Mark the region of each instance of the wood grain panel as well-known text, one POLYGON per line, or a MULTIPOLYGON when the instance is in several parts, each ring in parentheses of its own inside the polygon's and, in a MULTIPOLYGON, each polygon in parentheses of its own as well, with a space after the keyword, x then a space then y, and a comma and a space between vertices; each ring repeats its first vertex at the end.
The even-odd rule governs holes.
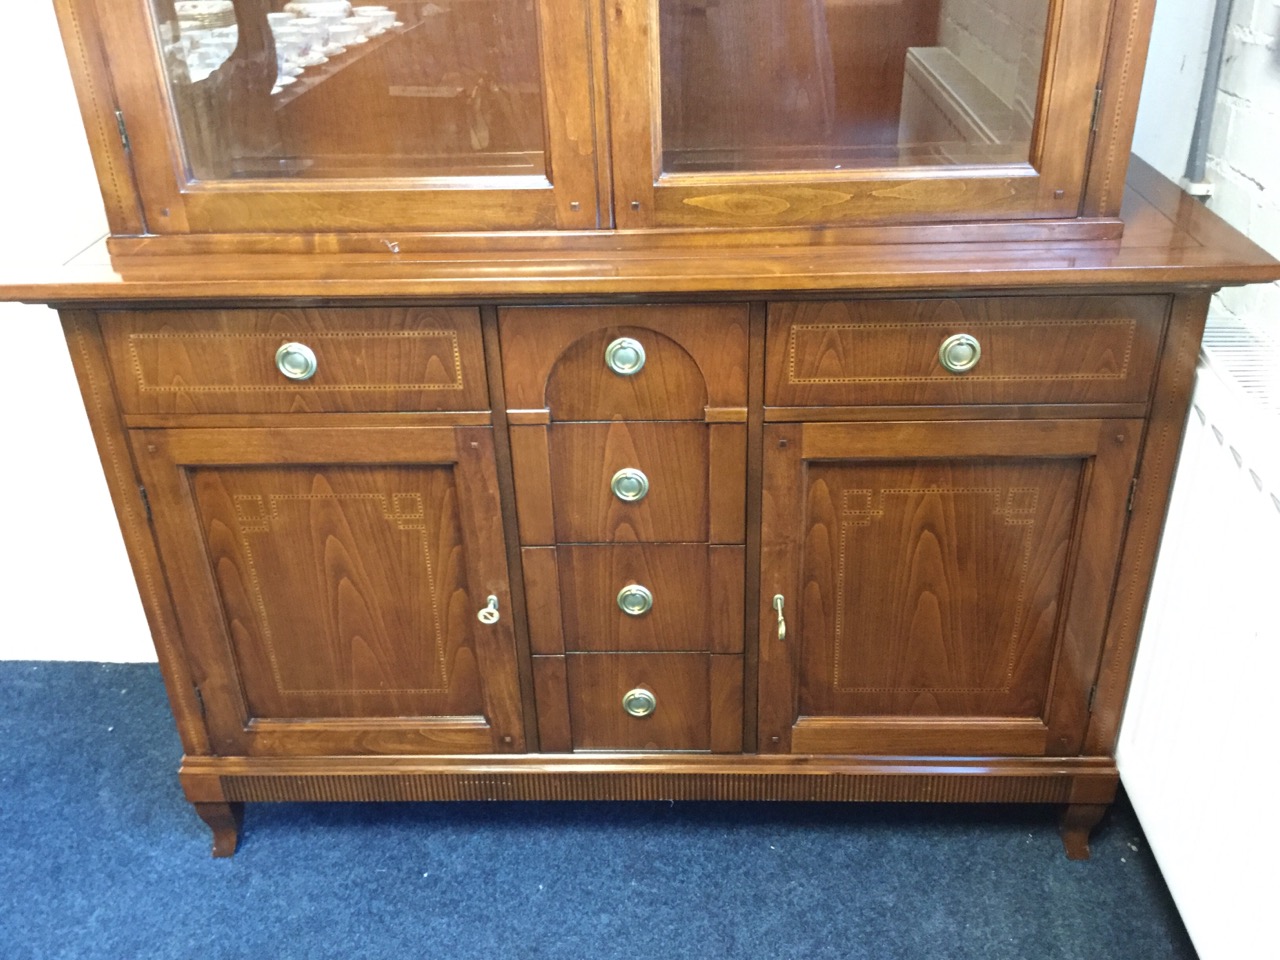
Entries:
POLYGON ((635 651, 742 651, 743 555, 742 547, 714 547, 698 544, 563 545, 557 548, 565 649, 578 652, 635 651), (642 615, 628 615, 618 607, 617 596, 623 586, 639 584, 653 593, 653 606, 642 615))
POLYGON ((524 410, 549 408, 555 420, 644 419, 703 419, 703 407, 745 407, 746 399, 747 309, 743 305, 676 304, 656 306, 513 307, 499 311, 508 407, 524 410), (604 348, 618 336, 635 337, 646 349, 646 367, 630 377, 614 374, 604 366, 604 348))
POLYGON ((708 540, 708 428, 698 424, 632 422, 616 422, 604 424, 554 424, 548 428, 556 540, 561 542, 702 541, 708 540), (611 478, 623 467, 638 468, 649 478, 649 493, 641 500, 628 503, 617 498, 610 489, 611 478))
POLYGON ((710 750, 710 655, 691 653, 592 653, 566 655, 574 750, 710 750), (652 714, 644 717, 632 717, 622 708, 623 695, 633 688, 645 688, 654 694, 657 706, 652 714))
POLYGON ((789 628, 782 642, 770 617, 761 631, 761 735, 767 752, 833 747, 845 730, 851 738, 841 752, 872 750, 876 723, 884 723, 886 750, 908 745, 948 754, 980 753, 987 747, 1071 754, 1087 723, 1087 664, 1096 662, 1104 630, 1139 422, 1094 420, 983 423, 907 423, 894 439, 886 424, 821 424, 821 442, 810 443, 808 425, 767 426, 761 606, 775 593, 784 594, 789 628))
POLYGON ((241 752, 351 753, 369 750, 446 749, 522 750, 521 704, 491 431, 485 427, 388 431, 251 430, 241 431, 145 431, 134 434, 134 447, 155 513, 156 530, 170 580, 187 586, 174 599, 197 671, 208 678, 202 691, 210 725, 226 749, 241 752), (416 434, 447 438, 433 463, 424 454, 416 464, 401 442, 416 434), (506 617, 482 626, 474 616, 492 593, 506 617), (358 437, 367 462, 342 458, 343 440, 358 437), (246 440, 207 454, 200 444, 229 434, 246 440), (451 718, 447 736, 434 718, 451 718), (261 451, 253 438, 275 439, 261 451), (261 455, 284 450, 280 462, 261 455))
POLYGON ((216 576, 252 718, 342 716, 481 715, 480 681, 466 641, 472 631, 465 618, 475 613, 447 600, 467 588, 456 511, 455 480, 449 468, 234 468, 202 468, 189 473, 211 568, 216 576))
POLYGON ((1150 390, 1154 359, 1160 343, 1169 301, 1162 297, 1101 297, 964 298, 932 300, 798 302, 770 304, 766 403, 772 406, 802 405, 1029 403, 1106 403, 1145 402, 1150 390), (947 336, 967 332, 981 343, 981 357, 974 369, 960 375, 941 366, 937 352, 947 336))
POLYGON ((743 657, 735 655, 713 655, 710 659, 710 749, 715 753, 737 754, 744 750, 744 726, 743 721, 744 687, 743 657))
POLYGON ((539 749, 543 752, 568 752, 572 750, 572 735, 569 710, 567 670, 565 658, 561 656, 533 656, 533 674, 538 725, 539 749))
POLYGON ((544 426, 513 426, 509 430, 515 489, 515 502, 521 543, 527 545, 552 544, 556 538, 548 432, 544 426))
POLYGON ((709 507, 709 539, 716 543, 743 543, 745 536, 747 431, 745 425, 713 424, 708 427, 709 443, 708 483, 709 507))
POLYGON ((1067 550, 1073 529, 1081 469, 1080 461, 974 463, 922 460, 897 463, 814 463, 807 470, 804 588, 797 642, 803 643, 799 711, 802 716, 1041 716, 1046 703, 1067 550))
POLYGON ((561 589, 557 564, 557 549, 553 547, 522 547, 521 555, 525 586, 531 649, 535 655, 559 655, 565 652, 564 631, 561 615, 561 589))
POLYGON ((472 308, 426 307, 312 308, 279 307, 268 309, 213 309, 111 313, 104 316, 104 334, 123 408, 133 414, 168 414, 480 410, 489 405, 478 311, 472 308), (275 368, 275 353, 282 343, 303 342, 317 354, 317 373, 306 381, 289 380, 275 368))
POLYGON ((1047 727, 1039 719, 1009 719, 987 720, 967 723, 960 743, 954 721, 906 718, 872 720, 846 717, 801 717, 792 732, 792 749, 798 753, 832 754, 849 753, 907 756, 917 755, 944 756, 949 754, 1005 756, 1036 756, 1046 753, 1047 727))

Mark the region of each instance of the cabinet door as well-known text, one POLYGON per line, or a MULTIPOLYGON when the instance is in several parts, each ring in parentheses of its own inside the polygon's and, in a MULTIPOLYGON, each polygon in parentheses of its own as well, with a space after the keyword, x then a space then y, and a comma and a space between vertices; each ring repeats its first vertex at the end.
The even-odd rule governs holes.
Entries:
POLYGON ((524 749, 510 601, 490 428, 390 427, 333 429, 283 428, 143 430, 133 432, 133 446, 153 512, 158 541, 213 740, 221 753, 253 755, 392 753, 481 753, 524 749), (498 621, 484 624, 477 617, 490 596, 497 598, 498 621))
POLYGON ((1081 746, 1127 508, 1142 421, 937 422, 776 425, 766 427, 760 691, 761 746, 766 752, 963 755, 1070 755, 1081 746), (781 596, 785 637, 772 603, 781 596))
POLYGON ((618 226, 765 226, 1075 217, 1081 197, 1110 4, 1099 0, 848 0, 608 0, 608 60, 614 174, 618 226))
POLYGON ((150 234, 301 231, 476 230, 598 226, 585 0, 440 0, 434 3, 391 3, 388 24, 347 17, 348 4, 265 0, 208 0, 199 4, 151 0, 77 0, 98 5, 113 80, 126 128, 150 234))

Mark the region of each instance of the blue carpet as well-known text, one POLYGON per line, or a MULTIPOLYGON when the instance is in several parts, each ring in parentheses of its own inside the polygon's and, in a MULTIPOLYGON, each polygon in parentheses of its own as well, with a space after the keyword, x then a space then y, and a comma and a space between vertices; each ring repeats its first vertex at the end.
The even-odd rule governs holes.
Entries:
POLYGON ((209 834, 182 797, 175 775, 180 750, 155 666, 0 662, 0 956, 7 960, 71 958, 344 958, 646 958, 868 958, 1178 960, 1195 956, 1131 810, 1122 800, 1095 839, 1093 861, 1073 863, 1062 854, 1052 809, 1040 807, 784 804, 249 804, 240 851, 230 861, 209 858, 209 834))

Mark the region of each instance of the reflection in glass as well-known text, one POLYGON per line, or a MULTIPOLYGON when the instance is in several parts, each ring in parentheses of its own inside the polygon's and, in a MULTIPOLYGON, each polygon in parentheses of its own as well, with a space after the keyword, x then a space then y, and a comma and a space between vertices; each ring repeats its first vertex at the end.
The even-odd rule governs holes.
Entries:
POLYGON ((1039 88, 1049 0, 660 0, 663 166, 665 172, 809 170, 1027 162, 1039 88))
POLYGON ((337 0, 152 0, 159 39, 165 55, 173 104, 191 178, 198 180, 295 177, 344 178, 545 174, 541 91, 533 0, 422 0, 363 6, 337 0))

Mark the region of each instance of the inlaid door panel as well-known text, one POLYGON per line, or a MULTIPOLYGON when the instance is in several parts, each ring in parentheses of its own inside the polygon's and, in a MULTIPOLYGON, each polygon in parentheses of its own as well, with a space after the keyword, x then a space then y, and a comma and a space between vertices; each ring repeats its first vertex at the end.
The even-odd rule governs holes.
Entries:
POLYGON ((1128 421, 1051 422, 1045 425, 1016 422, 897 425, 903 432, 896 438, 879 423, 768 428, 766 470, 764 600, 781 595, 788 632, 780 643, 770 617, 763 640, 761 710, 768 745, 788 742, 793 752, 1042 754, 1072 750, 1083 732, 1082 709, 1099 648, 1140 424, 1128 421))
POLYGON ((195 587, 175 598, 185 638, 210 680, 202 690, 212 727, 229 749, 250 752, 449 752, 515 749, 520 727, 507 582, 488 428, 390 428, 364 431, 303 429, 140 431, 133 436, 149 495, 158 505, 155 522, 167 568, 195 587), (500 619, 484 625, 476 615, 494 595, 500 619), (272 449, 285 455, 272 463, 272 449))

